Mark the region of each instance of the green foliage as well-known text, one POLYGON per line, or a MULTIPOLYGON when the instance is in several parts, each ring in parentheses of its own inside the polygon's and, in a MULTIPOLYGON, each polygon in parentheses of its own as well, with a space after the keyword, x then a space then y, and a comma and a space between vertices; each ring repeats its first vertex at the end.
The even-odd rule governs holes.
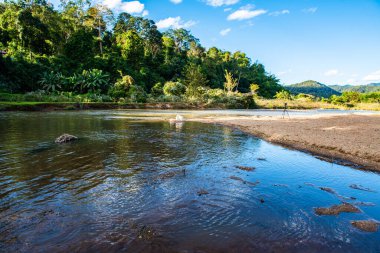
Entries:
POLYGON ((163 88, 163 91, 164 95, 169 96, 176 96, 178 97, 183 95, 186 91, 186 86, 179 82, 175 82, 169 81, 171 82, 166 82, 163 88))
POLYGON ((143 41, 137 33, 137 32, 133 30, 130 30, 117 36, 117 44, 120 48, 122 57, 136 69, 138 69, 140 65, 142 59, 144 55, 144 48, 143 41))
POLYGON ((136 102, 141 103, 146 102, 147 96, 147 95, 143 88, 139 86, 135 85, 132 85, 129 89, 128 94, 128 98, 129 98, 131 102, 136 102))
POLYGON ((295 99, 305 101, 315 101, 316 99, 315 95, 314 97, 313 95, 300 93, 301 94, 296 95, 295 98, 295 99))
POLYGON ((73 93, 68 97, 78 96, 83 97, 87 94, 92 94, 95 98, 85 98, 91 100, 98 100, 101 94, 109 94, 113 99, 134 102, 143 102, 146 98, 167 101, 217 101, 215 93, 223 97, 219 100, 229 104, 236 103, 242 106, 247 98, 241 94, 251 92, 250 84, 257 84, 259 88, 255 90, 260 96, 272 98, 279 91, 283 89, 276 77, 267 72, 261 63, 252 63, 245 53, 224 51, 214 47, 206 51, 197 38, 186 29, 171 29, 164 33, 159 32, 154 21, 141 17, 135 17, 122 11, 115 20, 112 11, 91 1, 61 1, 60 8, 55 8, 43 1, 34 1, 30 4, 23 1, 3 1, 0 5, 0 49, 7 52, 6 57, 0 57, 0 89, 9 92, 32 93, 33 99, 44 99, 48 92, 53 98, 64 92, 73 93), (225 71, 229 73, 233 85, 228 87, 228 91, 236 91, 238 95, 221 93, 225 83, 225 71), (42 89, 46 90, 44 94, 33 94, 42 89), (120 78, 120 71, 126 74, 120 78))
POLYGON ((275 96, 275 98, 280 99, 290 100, 292 99, 291 95, 288 91, 284 90, 277 92, 275 96))
POLYGON ((226 82, 224 83, 224 87, 227 92, 232 92, 238 85, 239 81, 238 79, 233 77, 232 73, 226 70, 225 71, 225 76, 226 82))
POLYGON ((48 92, 55 92, 61 90, 64 85, 65 81, 65 79, 61 73, 56 73, 52 71, 50 72, 45 72, 40 82, 40 83, 43 87, 44 90, 48 92))
POLYGON ((348 104, 365 103, 380 103, 380 92, 361 93, 353 91, 350 91, 346 92, 342 92, 344 93, 340 96, 336 96, 336 95, 331 96, 328 102, 338 105, 348 104))
POLYGON ((66 86, 67 86, 69 90, 74 90, 79 93, 85 93, 89 92, 94 93, 100 93, 101 91, 106 89, 106 85, 108 85, 109 79, 109 75, 105 73, 101 70, 96 69, 92 69, 90 70, 83 70, 81 74, 74 74, 73 76, 66 78, 67 81, 66 86))
POLYGON ((259 85, 252 83, 254 84, 250 84, 250 90, 253 95, 256 95, 259 89, 260 89, 259 85))
POLYGON ((159 82, 155 84, 151 89, 151 95, 155 97, 158 97, 164 94, 163 91, 163 86, 161 82, 159 82))
POLYGON ((201 68, 202 67, 193 63, 190 63, 185 69, 184 78, 185 76, 184 82, 187 88, 186 87, 186 92, 187 96, 192 96, 196 97, 200 94, 199 89, 200 87, 204 87, 207 85, 208 81, 201 68))
POLYGON ((128 75, 122 75, 120 79, 117 80, 117 81, 114 85, 110 90, 110 92, 109 92, 112 97, 119 98, 124 98, 128 96, 128 93, 130 89, 135 83, 135 82, 132 76, 128 75))

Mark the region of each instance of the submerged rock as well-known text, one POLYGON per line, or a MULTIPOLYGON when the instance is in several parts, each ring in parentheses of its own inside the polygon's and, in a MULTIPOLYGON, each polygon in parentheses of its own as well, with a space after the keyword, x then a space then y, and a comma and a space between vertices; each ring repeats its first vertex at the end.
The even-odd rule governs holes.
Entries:
POLYGON ((369 220, 365 221, 351 221, 352 226, 353 226, 362 231, 367 232, 377 232, 379 228, 379 222, 372 220, 369 220))
POLYGON ((230 179, 242 182, 242 183, 247 184, 253 186, 255 186, 259 184, 260 182, 261 181, 254 182, 250 182, 243 179, 239 177, 234 176, 230 176, 230 179))
POLYGON ((333 194, 337 194, 333 189, 326 187, 319 187, 320 189, 329 193, 333 194))
POLYGON ((156 177, 156 179, 160 180, 169 179, 175 177, 177 175, 181 175, 186 176, 186 169, 181 169, 183 170, 178 170, 166 172, 161 174, 156 177))
POLYGON ((209 192, 203 189, 202 189, 197 192, 198 196, 206 195, 210 193, 209 192))
POLYGON ((288 185, 284 184, 275 184, 272 186, 279 187, 286 187, 287 189, 288 185))
POLYGON ((362 212, 356 207, 348 203, 342 203, 344 204, 336 205, 331 206, 333 207, 321 208, 315 208, 315 213, 318 215, 338 215, 341 213, 358 213, 362 212))
POLYGON ((60 136, 55 140, 55 144, 56 143, 60 144, 69 142, 74 141, 78 139, 78 137, 68 134, 64 134, 60 136))
POLYGON ((255 167, 240 166, 234 166, 237 168, 244 171, 252 171, 256 169, 255 167))
POLYGON ((353 184, 349 186, 351 187, 350 188, 363 191, 372 192, 377 192, 368 188, 366 188, 360 185, 353 184))
POLYGON ((137 235, 138 239, 142 240, 149 241, 153 239, 157 236, 157 232, 152 228, 148 226, 142 226, 138 231, 137 235))

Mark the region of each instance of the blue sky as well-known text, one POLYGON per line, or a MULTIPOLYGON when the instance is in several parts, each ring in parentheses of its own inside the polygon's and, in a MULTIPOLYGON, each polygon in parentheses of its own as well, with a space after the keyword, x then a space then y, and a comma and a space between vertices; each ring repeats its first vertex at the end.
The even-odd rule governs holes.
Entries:
POLYGON ((327 84, 364 84, 374 82, 380 82, 380 0, 255 0, 146 0, 134 1, 104 0, 104 3, 117 12, 122 10, 154 20, 163 31, 169 27, 175 28, 182 27, 191 30, 206 48, 213 46, 230 51, 240 50, 246 53, 253 61, 257 60, 265 65, 268 71, 279 77, 282 83, 289 84, 310 79, 316 80, 327 84))

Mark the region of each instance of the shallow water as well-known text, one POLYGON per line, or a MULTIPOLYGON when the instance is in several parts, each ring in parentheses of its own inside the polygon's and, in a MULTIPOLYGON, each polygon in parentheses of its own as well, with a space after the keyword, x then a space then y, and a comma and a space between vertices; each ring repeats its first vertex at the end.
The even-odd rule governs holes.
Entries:
MULTIPOLYGON (((380 220, 380 174, 361 171, 319 160, 307 154, 286 149, 226 127, 189 122, 173 125, 166 121, 144 121, 145 117, 163 117, 162 112, 150 111, 142 115, 139 111, 94 112, 1 113, 0 121, 0 251, 13 252, 253 252, 380 252, 380 232, 372 233, 361 232, 350 225, 351 220, 373 219, 380 220), (357 205, 363 211, 358 214, 342 214, 338 216, 316 216, 313 208, 339 204, 343 200, 357 205), (81 137, 79 141, 62 145, 54 145, 54 138, 65 132, 81 137), (352 184, 362 185, 375 192, 360 191, 350 188, 352 184), (235 166, 255 167, 255 171, 242 171, 235 166), (322 191, 319 187, 333 188, 337 194, 322 191), (201 190, 209 193, 200 196, 201 190)), ((174 112, 163 112, 167 116, 174 112)))

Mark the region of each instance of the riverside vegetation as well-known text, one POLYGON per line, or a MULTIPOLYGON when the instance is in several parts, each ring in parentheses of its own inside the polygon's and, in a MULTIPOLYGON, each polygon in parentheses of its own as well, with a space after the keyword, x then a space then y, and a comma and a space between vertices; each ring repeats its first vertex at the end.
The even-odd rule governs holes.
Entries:
MULTIPOLYGON (((162 33, 152 20, 121 13, 117 16, 104 6, 87 1, 62 1, 59 9, 54 8, 51 4, 45 1, 21 1, 0 2, 0 109, 4 109, 37 106, 42 103, 65 103, 64 108, 74 108, 70 103, 113 103, 119 104, 142 103, 179 103, 185 106, 225 108, 283 107, 282 99, 291 100, 294 108, 327 108, 354 107, 359 102, 346 101, 347 96, 334 97, 329 101, 306 95, 291 96, 275 76, 267 72, 263 64, 251 61, 245 53, 224 51, 212 46, 207 51, 190 31, 183 29, 171 29, 162 33)), ((380 96, 378 92, 370 95, 378 102, 380 96)), ((379 107, 371 105, 371 110, 379 107)))

